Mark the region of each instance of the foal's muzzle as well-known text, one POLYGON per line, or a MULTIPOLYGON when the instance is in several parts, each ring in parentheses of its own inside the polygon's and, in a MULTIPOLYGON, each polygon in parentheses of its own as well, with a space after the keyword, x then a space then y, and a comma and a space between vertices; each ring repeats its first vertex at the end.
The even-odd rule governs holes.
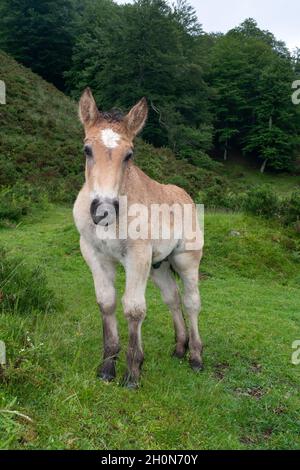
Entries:
POLYGON ((97 198, 92 201, 90 209, 91 216, 93 221, 96 225, 107 226, 115 223, 118 215, 119 207, 119 203, 117 199, 99 199, 97 198))

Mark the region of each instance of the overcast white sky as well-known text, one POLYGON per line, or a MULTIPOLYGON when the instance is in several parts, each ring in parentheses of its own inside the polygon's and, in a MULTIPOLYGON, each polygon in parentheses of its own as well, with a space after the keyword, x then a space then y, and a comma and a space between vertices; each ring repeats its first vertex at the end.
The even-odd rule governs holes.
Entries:
MULTIPOLYGON (((201 24, 206 32, 225 32, 241 23, 245 18, 252 17, 256 19, 260 28, 269 30, 274 33, 277 39, 284 40, 289 48, 293 50, 296 46, 300 47, 300 0, 189 0, 196 10, 201 24)), ((130 3, 130 0, 115 0, 119 3, 130 3)))

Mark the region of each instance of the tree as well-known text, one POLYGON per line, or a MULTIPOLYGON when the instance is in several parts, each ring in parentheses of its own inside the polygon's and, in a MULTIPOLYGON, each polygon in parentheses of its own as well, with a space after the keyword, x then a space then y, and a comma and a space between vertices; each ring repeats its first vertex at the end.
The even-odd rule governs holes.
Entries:
POLYGON ((283 41, 280 41, 275 38, 274 34, 267 30, 261 30, 258 26, 256 21, 252 18, 246 18, 238 27, 234 28, 226 34, 236 36, 239 38, 243 37, 245 39, 255 39, 265 43, 267 45, 280 55, 287 57, 289 57, 289 53, 288 49, 283 41))
POLYGON ((61 89, 64 89, 64 82, 63 73, 68 69, 70 65, 73 43, 73 34, 72 25, 75 17, 76 7, 75 1, 69 0, 2 0, 0 10, 0 47, 26 66, 30 67, 34 71, 61 89))
POLYGON ((202 26, 199 22, 195 9, 189 4, 187 0, 178 0, 173 3, 173 15, 176 20, 182 27, 184 31, 190 35, 194 36, 198 36, 203 34, 202 26))
POLYGON ((295 74, 299 80, 300 74, 300 48, 296 48, 293 52, 292 56, 293 66, 295 74))
POLYGON ((264 171, 267 165, 275 169, 290 169, 295 159, 296 152, 299 147, 298 131, 300 123, 299 114, 291 102, 291 85, 295 77, 291 57, 286 52, 285 46, 276 40, 272 34, 267 31, 261 31, 253 20, 247 20, 239 27, 218 38, 213 47, 211 55, 212 65, 211 81, 216 91, 214 106, 216 118, 215 125, 216 144, 224 152, 224 159, 228 158, 228 151, 233 147, 240 150, 249 158, 255 158, 261 161, 261 171, 264 171))
POLYGON ((182 129, 193 127, 195 132, 201 134, 205 123, 206 127, 202 135, 206 137, 205 150, 211 143, 212 130, 209 126, 211 119, 208 86, 204 79, 203 62, 199 39, 202 34, 202 29, 196 19, 194 10, 184 1, 179 1, 173 9, 165 0, 137 0, 131 5, 117 5, 107 0, 102 0, 84 11, 79 28, 75 45, 71 70, 67 75, 68 86, 72 95, 77 97, 85 86, 92 86, 98 103, 103 107, 118 106, 126 109, 143 96, 148 98, 150 110, 148 123, 143 136, 155 145, 170 145, 179 155, 183 144, 182 129))
POLYGON ((264 172, 267 164, 276 169, 291 169, 295 158, 295 153, 299 144, 298 131, 300 123, 300 119, 296 112, 295 107, 291 102, 290 96, 291 92, 291 86, 294 76, 291 61, 283 60, 277 56, 273 56, 272 61, 265 67, 260 76, 257 85, 257 99, 254 107, 255 121, 248 134, 244 147, 244 151, 249 152, 255 152, 262 161, 261 172, 264 172))

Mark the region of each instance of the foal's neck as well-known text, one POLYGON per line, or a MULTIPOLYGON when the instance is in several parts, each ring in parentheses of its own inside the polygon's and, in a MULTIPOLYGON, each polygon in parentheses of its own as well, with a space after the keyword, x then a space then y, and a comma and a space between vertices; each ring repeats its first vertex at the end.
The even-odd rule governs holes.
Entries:
POLYGON ((151 201, 157 192, 161 190, 161 185, 157 182, 148 176, 138 167, 132 163, 127 167, 123 178, 122 189, 122 194, 127 196, 130 202, 142 202, 146 204, 151 201))

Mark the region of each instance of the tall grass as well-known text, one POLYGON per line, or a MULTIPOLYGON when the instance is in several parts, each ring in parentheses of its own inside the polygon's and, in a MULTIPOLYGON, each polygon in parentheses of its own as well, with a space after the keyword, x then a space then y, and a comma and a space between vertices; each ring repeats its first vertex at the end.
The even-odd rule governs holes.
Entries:
POLYGON ((28 267, 25 259, 19 258, 12 258, 8 257, 4 249, 0 247, 0 313, 25 314, 35 311, 39 311, 44 313, 51 312, 59 308, 59 304, 54 294, 48 286, 46 276, 39 266, 32 268, 28 267))

